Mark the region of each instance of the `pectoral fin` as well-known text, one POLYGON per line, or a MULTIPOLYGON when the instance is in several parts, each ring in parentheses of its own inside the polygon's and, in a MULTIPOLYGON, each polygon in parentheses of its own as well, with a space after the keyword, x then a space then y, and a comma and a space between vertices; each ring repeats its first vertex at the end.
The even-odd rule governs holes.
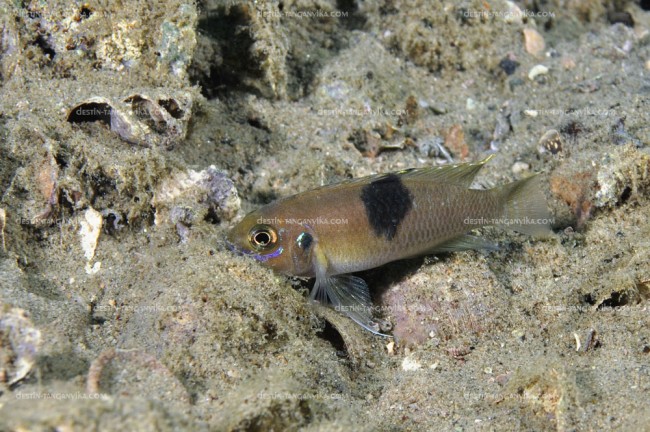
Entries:
POLYGON ((311 300, 316 301, 324 305, 330 305, 336 310, 346 315, 367 330, 375 334, 383 336, 388 336, 379 332, 379 325, 373 320, 372 313, 372 304, 367 284, 361 278, 349 275, 339 275, 333 276, 317 277, 315 284, 310 296, 311 300))

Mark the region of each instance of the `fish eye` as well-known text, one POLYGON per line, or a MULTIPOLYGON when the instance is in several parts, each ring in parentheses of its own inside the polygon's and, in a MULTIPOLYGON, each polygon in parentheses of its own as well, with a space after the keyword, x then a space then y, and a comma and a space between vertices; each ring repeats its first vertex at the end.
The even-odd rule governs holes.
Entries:
POLYGON ((275 245, 277 241, 277 234, 275 230, 271 227, 267 225, 257 225, 250 231, 249 238, 250 243, 256 250, 260 250, 269 248, 275 245))

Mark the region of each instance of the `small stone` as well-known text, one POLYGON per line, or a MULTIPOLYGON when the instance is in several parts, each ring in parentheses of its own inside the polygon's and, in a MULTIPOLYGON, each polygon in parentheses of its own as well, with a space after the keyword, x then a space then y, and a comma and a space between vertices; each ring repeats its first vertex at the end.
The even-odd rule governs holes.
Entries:
POLYGON ((523 19, 524 15, 520 8, 513 2, 509 0, 505 2, 508 9, 504 17, 504 22, 511 24, 523 24, 523 19))
POLYGON ((515 60, 508 57, 504 57, 499 63, 499 67, 507 74, 505 75, 511 75, 515 72, 517 67, 520 65, 519 62, 515 61, 515 60))
POLYGON ((514 174, 520 174, 526 172, 530 170, 530 166, 527 162, 518 161, 513 164, 513 165, 511 169, 514 174))
POLYGON ((58 167, 52 158, 49 160, 45 161, 40 167, 37 177, 38 188, 42 198, 48 203, 56 203, 58 175, 58 167))
POLYGON ((534 118, 538 116, 538 111, 536 110, 524 110, 524 115, 534 118))
POLYGON ((466 103, 466 109, 469 111, 476 109, 477 105, 476 101, 475 100, 471 98, 467 98, 466 103))
POLYGON ((522 341, 525 339, 525 333, 523 330, 519 329, 516 329, 512 331, 511 334, 514 338, 519 340, 522 341))
POLYGON ((560 61, 562 67, 566 70, 571 70, 575 68, 576 64, 575 60, 571 57, 562 57, 560 61))
POLYGON ((444 142, 444 146, 450 150, 456 157, 462 160, 466 159, 469 155, 469 148, 465 140, 464 133, 462 126, 458 124, 455 124, 450 127, 445 136, 444 142))
POLYGON ((646 70, 650 70, 650 59, 645 62, 645 66, 646 70))
POLYGON ((395 343, 393 340, 386 345, 387 352, 390 354, 394 354, 394 351, 395 343))
POLYGON ((546 74, 550 71, 549 70, 546 66, 539 64, 531 68, 531 69, 528 74, 528 78, 533 81, 537 76, 546 74))
POLYGON ((430 108, 434 114, 439 115, 446 114, 447 112, 447 108, 441 104, 439 103, 435 103, 431 105, 430 108))
POLYGON ((524 82, 521 78, 517 77, 513 77, 509 82, 509 86, 511 91, 514 91, 516 87, 520 86, 524 84, 524 82))
POLYGON ((541 35, 537 30, 530 28, 523 29, 524 41, 525 50, 530 54, 537 57, 541 55, 545 49, 545 43, 544 39, 541 35))
POLYGON ((402 369, 405 371, 415 371, 420 369, 421 368, 421 364, 416 360, 406 356, 402 362, 402 369))
POLYGON ((631 28, 634 27, 634 20, 632 16, 629 12, 625 11, 611 11, 607 13, 607 18, 610 24, 614 24, 621 23, 631 28))
POLYGON ((551 192, 570 207, 577 220, 578 227, 581 227, 591 215, 593 206, 591 199, 595 182, 595 173, 591 170, 579 171, 571 168, 571 165, 565 165, 565 169, 560 168, 554 171, 549 180, 551 192))

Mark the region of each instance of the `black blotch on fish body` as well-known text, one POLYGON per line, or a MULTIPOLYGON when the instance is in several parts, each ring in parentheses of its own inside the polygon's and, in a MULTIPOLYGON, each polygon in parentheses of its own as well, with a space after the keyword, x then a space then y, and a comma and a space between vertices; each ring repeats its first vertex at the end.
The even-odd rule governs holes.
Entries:
POLYGON ((394 174, 390 174, 386 176, 376 180, 363 187, 361 194, 361 198, 364 204, 368 220, 373 230, 377 236, 384 236, 388 240, 392 240, 396 234, 398 226, 412 208, 412 197, 410 191, 406 188, 398 175, 394 174))

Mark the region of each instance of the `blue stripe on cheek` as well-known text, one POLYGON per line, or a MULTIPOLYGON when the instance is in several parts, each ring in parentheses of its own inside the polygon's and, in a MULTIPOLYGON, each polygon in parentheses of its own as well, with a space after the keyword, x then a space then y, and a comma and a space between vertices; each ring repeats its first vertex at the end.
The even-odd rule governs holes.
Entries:
POLYGON ((265 262, 269 260, 270 259, 280 256, 283 252, 283 247, 279 247, 277 250, 269 254, 264 255, 258 254, 253 254, 253 257, 257 260, 261 262, 265 262))

